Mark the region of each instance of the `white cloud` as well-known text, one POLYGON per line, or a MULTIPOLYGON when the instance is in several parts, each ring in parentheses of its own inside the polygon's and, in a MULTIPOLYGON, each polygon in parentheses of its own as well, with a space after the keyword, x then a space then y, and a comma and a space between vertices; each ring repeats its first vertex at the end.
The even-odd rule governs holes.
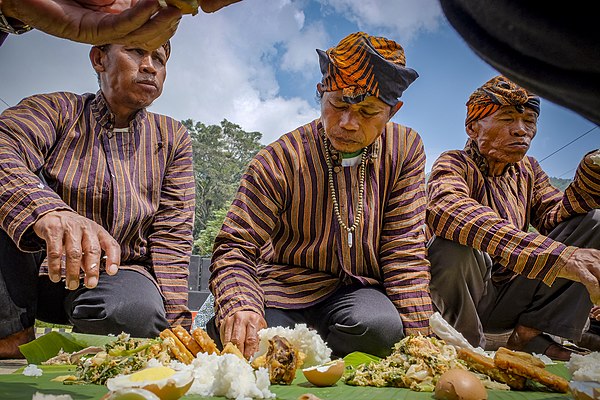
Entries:
POLYGON ((404 43, 410 40, 421 30, 435 30, 439 24, 439 18, 443 15, 438 0, 320 0, 324 5, 332 7, 336 12, 341 14, 354 23, 362 30, 369 31, 376 29, 380 29, 388 33, 399 35, 396 39, 404 43))

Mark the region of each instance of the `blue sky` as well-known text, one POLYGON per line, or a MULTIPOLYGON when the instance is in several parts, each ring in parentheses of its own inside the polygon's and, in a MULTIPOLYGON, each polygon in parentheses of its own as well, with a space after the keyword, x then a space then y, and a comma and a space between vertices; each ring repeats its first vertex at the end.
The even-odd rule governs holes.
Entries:
MULTIPOLYGON (((316 48, 325 49, 335 44, 345 35, 359 30, 396 40, 405 47, 407 64, 421 75, 403 96, 404 105, 393 121, 412 127, 422 135, 427 154, 427 171, 443 150, 462 148, 466 140, 464 130, 465 102, 472 91, 497 73, 475 55, 447 23, 436 0, 244 0, 215 13, 184 17, 172 42, 173 52, 168 65, 168 75, 163 94, 150 109, 179 119, 191 119, 208 124, 218 124, 224 117, 248 131, 261 131, 265 145, 288 131, 319 116, 319 108, 315 100, 315 87, 320 77, 316 48)), ((88 59, 89 46, 52 37, 39 32, 31 32, 23 35, 10 37, 0 49, 0 111, 31 94, 63 90, 80 93, 97 91, 97 81, 88 59)), ((543 161, 542 165, 551 176, 570 178, 583 155, 588 151, 600 147, 600 128, 576 114, 543 99, 537 135, 529 152, 540 161, 591 129, 590 133, 543 161)))

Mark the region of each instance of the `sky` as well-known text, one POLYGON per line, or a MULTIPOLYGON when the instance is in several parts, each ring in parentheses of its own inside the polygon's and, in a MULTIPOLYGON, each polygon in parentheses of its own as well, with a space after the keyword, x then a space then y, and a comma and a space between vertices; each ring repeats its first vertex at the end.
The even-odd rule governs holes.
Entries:
MULTIPOLYGON (((361 31, 395 40, 405 48, 407 66, 416 70, 420 76, 402 96, 403 106, 392 121, 414 128, 422 136, 427 156, 427 173, 442 151, 463 148, 467 137, 464 130, 465 103, 472 91, 499 73, 478 58, 447 22, 436 0, 244 0, 212 14, 185 15, 172 41, 172 53, 167 65, 167 78, 162 96, 150 107, 150 111, 168 115, 179 120, 189 119, 209 125, 227 119, 247 131, 261 131, 263 144, 271 143, 283 134, 318 117, 320 109, 315 97, 316 84, 321 78, 316 49, 328 49, 352 32, 361 31)), ((57 91, 96 92, 99 87, 88 57, 89 46, 33 31, 19 36, 10 36, 0 48, 0 112, 32 94, 57 91)), ((537 158, 550 176, 570 179, 583 156, 590 150, 600 147, 600 128, 572 111, 542 99, 542 109, 538 122, 538 133, 528 153, 537 158)))

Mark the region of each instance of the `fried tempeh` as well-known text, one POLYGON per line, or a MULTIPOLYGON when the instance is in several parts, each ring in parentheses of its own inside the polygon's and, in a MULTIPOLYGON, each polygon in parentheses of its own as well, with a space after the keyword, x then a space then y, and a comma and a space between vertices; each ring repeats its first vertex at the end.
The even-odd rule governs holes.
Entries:
POLYGON ((555 391, 565 393, 569 392, 569 385, 567 380, 546 370, 545 365, 530 354, 522 352, 510 350, 501 346, 495 353, 494 361, 497 366, 507 371, 527 378, 542 384, 555 391), (544 366, 540 368, 540 362, 544 366))
POLYGON ((194 358, 192 354, 179 339, 171 330, 167 328, 160 333, 160 336, 168 346, 169 350, 173 355, 176 359, 185 364, 191 364, 194 358))
POLYGON ((466 362, 467 366, 471 369, 488 376, 498 382, 504 383, 511 387, 512 389, 521 390, 525 387, 526 378, 519 375, 513 374, 498 368, 492 358, 483 355, 464 348, 457 348, 457 357, 466 362))
POLYGON ((181 326, 175 326, 171 328, 172 331, 177 337, 191 353, 195 357, 198 353, 202 351, 200 346, 194 339, 186 329, 181 326))
POLYGON ((213 339, 209 336, 207 332, 200 328, 195 328, 191 333, 191 334, 195 341, 200 345, 201 351, 210 354, 219 354, 217 346, 213 339))
POLYGON ((237 346, 231 342, 227 342, 221 352, 221 354, 232 354, 237 356, 243 360, 246 360, 244 356, 237 346))

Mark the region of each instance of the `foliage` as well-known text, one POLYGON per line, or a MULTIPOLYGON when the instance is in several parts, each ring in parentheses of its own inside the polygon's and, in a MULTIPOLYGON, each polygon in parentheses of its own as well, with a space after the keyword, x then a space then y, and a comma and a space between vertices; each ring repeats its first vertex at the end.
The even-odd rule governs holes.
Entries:
POLYGON ((550 177, 550 183, 557 188, 562 191, 564 191, 572 181, 571 179, 564 179, 560 178, 550 177))
MULTIPOLYGON (((199 238, 200 232, 206 229, 209 222, 217 218, 214 210, 228 208, 237 190, 242 175, 247 165, 252 158, 262 147, 260 140, 262 136, 260 132, 246 132, 239 126, 225 119, 218 125, 208 125, 188 119, 182 122, 189 131, 193 145, 194 169, 196 188, 196 204, 194 234, 194 238, 199 238)), ((206 242, 201 245, 206 247, 206 242)))
POLYGON ((203 255, 210 255, 212 251, 214 240, 220 230, 229 208, 221 208, 214 211, 211 219, 206 223, 206 227, 199 232, 198 237, 194 242, 194 254, 203 255))

